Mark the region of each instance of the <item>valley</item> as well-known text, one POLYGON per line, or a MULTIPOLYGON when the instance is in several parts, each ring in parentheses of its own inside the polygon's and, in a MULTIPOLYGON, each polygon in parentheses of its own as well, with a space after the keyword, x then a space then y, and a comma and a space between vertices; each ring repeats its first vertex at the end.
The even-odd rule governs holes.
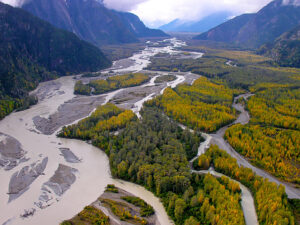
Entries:
MULTIPOLYGON (((9 220, 13 224, 31 224, 44 218, 48 218, 46 224, 58 223, 65 219, 70 218, 78 212, 86 205, 94 201, 109 183, 114 183, 110 174, 109 163, 105 153, 86 143, 72 140, 57 138, 56 133, 62 126, 74 123, 78 120, 88 116, 93 110, 98 105, 124 98, 124 93, 131 93, 131 99, 121 103, 126 108, 131 108, 136 102, 139 110, 147 96, 152 94, 157 95, 166 85, 174 87, 185 80, 169 82, 169 84, 163 83, 158 86, 154 86, 154 80, 150 80, 148 84, 116 91, 98 96, 75 96, 73 93, 76 80, 72 76, 60 78, 56 80, 41 83, 34 93, 39 97, 39 103, 24 111, 14 113, 8 116, 0 122, 0 130, 6 135, 10 135, 20 142, 22 147, 26 152, 27 161, 8 171, 1 170, 2 183, 1 187, 1 225, 9 220), (20 178, 25 185, 23 193, 14 200, 8 203, 9 195, 7 194, 11 176, 27 165, 40 161, 48 156, 48 163, 43 173, 31 184, 26 177, 31 175, 24 175, 20 178), (67 183, 57 181, 55 185, 67 187, 63 193, 59 195, 52 190, 50 195, 47 183, 61 164, 76 170, 76 172, 66 171, 75 181, 67 183), (81 161, 77 163, 69 163, 61 155, 60 148, 68 149, 81 161), (21 215, 26 215, 25 211, 35 211, 34 215, 23 219, 21 215), (86 198, 72 199, 80 193, 86 198), (72 200, 72 207, 64 207, 72 200), (99 170, 102 176, 99 177, 99 170), (56 214, 60 211, 61 215, 56 214)), ((161 48, 149 48, 135 55, 129 60, 134 62, 130 63, 127 71, 139 71, 148 63, 151 56, 160 51, 173 52, 172 47, 161 48)), ((168 221, 168 216, 160 210, 162 206, 157 199, 155 203, 150 204, 161 212, 160 221, 168 221)), ((188 73, 184 73, 187 82, 191 82, 199 76, 188 73)), ((139 189, 139 197, 146 200, 152 198, 144 198, 143 194, 149 195, 145 189, 139 189)), ((135 185, 131 185, 125 190, 135 192, 135 185)), ((123 68, 117 67, 116 72, 126 71, 126 64, 123 68)), ((180 44, 181 42, 170 40, 174 44, 180 44)))
POLYGON ((169 1, 143 0, 134 1, 116 0, 0 0, 0 216, 0 225, 224 225, 300 225, 300 0, 276 0, 236 2, 232 0, 210 1, 177 0, 169 1))
MULTIPOLYGON (((178 70, 168 69, 161 71, 153 69, 145 71, 144 67, 152 68, 153 56, 160 54, 171 55, 171 60, 178 60, 182 57, 191 62, 206 60, 205 55, 198 50, 194 50, 187 54, 179 48, 186 48, 184 42, 176 39, 166 39, 161 47, 153 47, 151 43, 142 51, 129 58, 114 62, 112 67, 101 71, 100 77, 87 77, 82 75, 63 77, 56 80, 41 83, 34 92, 39 100, 38 104, 24 111, 13 113, 0 121, 0 131, 7 136, 14 145, 21 146, 22 158, 17 151, 14 157, 20 160, 15 167, 7 166, 8 170, 1 170, 0 175, 2 184, 0 188, 1 209, 0 224, 36 224, 42 220, 47 224, 57 224, 71 218, 93 202, 103 193, 107 184, 112 184, 142 199, 154 208, 159 224, 183 224, 183 220, 194 220, 173 213, 166 202, 173 198, 163 195, 170 188, 179 203, 188 182, 194 190, 204 185, 196 179, 206 179, 214 184, 216 189, 224 185, 230 190, 221 178, 197 178, 191 173, 188 161, 205 153, 209 146, 216 144, 237 160, 238 165, 252 169, 257 175, 283 185, 289 198, 300 198, 299 189, 274 177, 263 170, 255 167, 233 149, 223 138, 226 131, 232 124, 246 125, 250 119, 249 113, 244 109, 244 105, 253 94, 239 88, 235 80, 228 86, 213 77, 205 78, 189 69, 183 69, 178 65, 178 70), (178 103, 188 106, 190 100, 185 94, 190 92, 197 96, 200 104, 220 104, 221 109, 230 114, 230 118, 213 129, 203 128, 196 123, 191 125, 187 120, 180 120, 171 114, 164 115, 155 102, 172 91, 178 93, 183 100, 178 103), (125 164, 126 156, 123 150, 116 148, 122 141, 121 135, 130 135, 130 129, 136 130, 136 134, 146 135, 143 130, 153 129, 153 140, 160 139, 155 133, 160 126, 169 128, 165 132, 166 137, 172 136, 174 141, 163 147, 165 153, 159 149, 150 157, 142 153, 144 167, 132 167, 132 172, 137 170, 146 177, 138 180, 136 175, 128 174, 129 165, 125 164), (138 72, 145 74, 150 77, 146 81, 131 87, 126 87, 97 95, 83 96, 74 94, 75 83, 79 81, 86 83, 99 79, 138 72), (111 103, 122 109, 132 112, 129 122, 125 120, 116 127, 110 126, 103 130, 94 130, 108 139, 112 132, 115 136, 113 144, 114 153, 110 152, 106 139, 88 132, 89 127, 82 126, 78 131, 75 126, 82 119, 97 118, 100 111, 94 110, 100 106, 105 107, 111 103), (152 160, 158 160, 155 165, 161 165, 161 172, 168 169, 161 164, 161 160, 174 169, 170 177, 178 176, 178 180, 167 180, 164 174, 159 174, 153 167, 152 160), (156 180, 148 181, 148 169, 160 175, 160 189, 150 184, 156 180), (87 142, 71 139, 61 138, 56 136, 61 130, 65 132, 61 136, 88 140, 87 142), (154 82, 159 78, 169 75, 172 79, 163 79, 158 83, 154 82), (175 165, 165 161, 169 157, 173 157, 175 165), (8 194, 8 186, 19 192, 8 194), (68 125, 74 126, 73 132, 68 133, 68 125), (174 182, 176 189, 170 187, 168 182, 174 182), (185 125, 196 131, 184 130, 185 125), (183 145, 174 152, 173 147, 183 145), (184 134, 185 139, 175 139, 184 134), (158 158, 159 152, 166 157, 158 158), (139 128, 139 118, 143 123, 139 128), (158 128, 151 128, 155 123, 158 128), (39 163, 44 166, 36 168, 39 163), (187 140, 194 145, 187 144, 187 140), (24 169, 27 165, 30 169, 24 169), (102 151, 95 146, 101 147, 102 151)), ((239 185, 242 190, 242 207, 238 202, 239 197, 233 192, 237 202, 234 206, 238 210, 240 219, 247 224, 259 224, 253 216, 254 198, 245 186, 239 185), (246 212, 243 204, 250 204, 251 214, 246 212)), ((221 59, 219 63, 227 69, 234 70, 231 65, 227 65, 228 59, 221 59)), ((123 112, 112 108, 112 115, 118 117, 123 112)), ((124 143, 127 148, 134 152, 134 148, 124 143)), ((184 110, 178 110, 175 115, 180 115, 184 110)), ((249 85, 245 79, 244 81, 248 88, 256 84, 249 85)), ((226 215, 226 220, 233 221, 231 217, 226 215)), ((175 97, 167 102, 178 101, 175 97)), ((187 215, 194 215, 191 210, 187 215)), ((263 221, 258 215, 259 223, 263 221)), ((112 119, 109 124, 115 125, 112 119)), ((1 140, 2 145, 8 142, 1 140)), ((170 57, 164 59, 168 63, 170 57)), ((216 108, 216 116, 220 109, 216 108)), ((104 115, 105 121, 110 120, 104 115)), ((224 206, 216 205, 218 209, 224 206)), ((194 198, 191 193, 189 199, 194 198)), ((141 162, 138 158, 135 163, 141 162)), ((298 76, 296 71, 293 75, 298 76)), ((286 197, 281 196, 285 201, 286 197)))

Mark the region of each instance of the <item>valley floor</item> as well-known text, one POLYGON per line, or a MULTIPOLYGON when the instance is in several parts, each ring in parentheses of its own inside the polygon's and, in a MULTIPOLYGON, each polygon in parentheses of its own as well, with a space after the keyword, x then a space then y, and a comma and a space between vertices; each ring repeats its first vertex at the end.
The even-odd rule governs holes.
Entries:
MULTIPOLYGON (((57 224, 72 217, 82 210, 84 206, 89 205, 104 191, 107 184, 114 184, 118 187, 144 200, 154 208, 155 214, 150 223, 165 225, 174 223, 169 218, 162 202, 149 191, 136 184, 130 183, 112 178, 111 171, 112 167, 106 154, 88 143, 72 139, 57 138, 56 134, 62 127, 70 125, 90 116, 98 106, 112 103, 121 108, 132 110, 138 117, 142 119, 140 112, 144 102, 154 99, 164 93, 168 87, 177 90, 178 85, 185 83, 191 85, 201 76, 189 71, 179 72, 141 70, 146 66, 153 67, 150 63, 152 57, 159 53, 182 54, 181 50, 175 49, 174 46, 185 46, 181 41, 170 39, 168 47, 149 47, 128 59, 116 62, 111 69, 102 72, 110 76, 110 71, 119 74, 140 71, 150 76, 150 81, 140 86, 130 87, 99 95, 91 96, 75 96, 73 93, 75 82, 81 80, 86 83, 97 78, 83 78, 79 75, 74 77, 66 77, 40 84, 34 92, 39 97, 39 103, 27 110, 11 114, 0 122, 1 140, 0 145, 0 177, 2 185, 0 187, 0 206, 1 210, 0 224, 41 224, 57 224), (173 75, 177 79, 167 82, 155 83, 155 79, 164 75, 173 75), (8 154, 6 150, 13 147, 15 154, 8 154)), ((225 132, 231 125, 238 124, 246 125, 250 120, 250 116, 241 99, 246 102, 252 93, 238 95, 234 100, 232 107, 240 112, 236 120, 231 124, 222 127, 212 134, 203 134, 207 140, 200 145, 198 155, 204 154, 210 145, 216 144, 237 160, 239 165, 250 169, 260 176, 278 184, 283 185, 289 198, 300 199, 300 190, 292 185, 277 178, 260 168, 255 167, 244 157, 232 148, 224 138, 225 132)), ((247 188, 240 184, 242 191, 242 207, 246 225, 259 224, 256 218, 254 200, 247 188)), ((105 214, 109 214, 116 224, 123 224, 104 209, 100 208, 105 214)), ((192 51, 191 59, 197 60, 203 55, 192 51)), ((221 62, 230 68, 233 64, 227 61, 221 62)), ((180 217, 175 224, 182 224, 180 217)), ((212 172, 215 175, 220 178, 220 174, 212 172)), ((113 196, 105 196, 109 198, 113 196)))

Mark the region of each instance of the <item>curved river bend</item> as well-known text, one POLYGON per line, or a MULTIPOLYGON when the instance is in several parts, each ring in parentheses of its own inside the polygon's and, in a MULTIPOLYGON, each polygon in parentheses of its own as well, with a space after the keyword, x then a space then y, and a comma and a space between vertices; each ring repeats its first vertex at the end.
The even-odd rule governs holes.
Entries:
MULTIPOLYGON (((25 111, 12 113, 0 122, 0 132, 6 135, 1 135, 0 144, 9 144, 7 134, 17 143, 12 146, 21 146, 24 156, 19 164, 15 165, 9 170, 5 170, 0 167, 0 176, 1 180, 0 191, 0 224, 16 224, 29 225, 40 224, 49 225, 58 224, 64 220, 72 217, 92 202, 102 194, 107 184, 113 183, 131 193, 143 199, 153 206, 158 215, 159 222, 163 225, 172 224, 159 200, 152 193, 137 185, 112 179, 109 167, 109 161, 104 152, 82 141, 56 138, 56 131, 49 135, 45 135, 35 126, 34 119, 47 120, 50 124, 54 123, 50 117, 60 111, 64 105, 79 101, 89 101, 93 103, 93 108, 88 104, 83 106, 79 105, 78 110, 82 107, 90 107, 88 112, 82 113, 80 118, 75 115, 73 120, 68 123, 69 124, 89 115, 94 109, 98 105, 107 103, 118 95, 122 95, 123 89, 111 93, 98 96, 75 98, 73 91, 76 80, 71 77, 65 77, 52 81, 41 83, 35 92, 39 98, 38 104, 25 111), (68 182, 61 181, 63 177, 67 177, 68 182), (68 153, 69 158, 63 156, 68 153)), ((169 39, 170 46, 166 47, 147 48, 140 53, 134 55, 131 59, 134 63, 126 67, 120 68, 110 68, 116 72, 141 71, 150 61, 150 57, 159 52, 177 53, 172 46, 183 43, 174 39, 169 39)), ((185 80, 180 75, 176 81, 156 87, 154 83, 155 79, 151 79, 149 83, 139 88, 151 90, 155 86, 157 90, 144 98, 136 99, 132 107, 135 113, 139 114, 143 102, 159 93, 166 85, 174 87, 185 80)), ((61 119, 59 112, 54 119, 61 119)), ((55 130, 59 130, 62 126, 57 125, 55 130)), ((70 115, 75 112, 70 111, 70 115)))
MULTIPOLYGON (((24 155, 11 169, 5 170, 0 167, 0 176, 1 180, 0 191, 0 224, 18 224, 31 225, 43 223, 45 225, 59 224, 63 220, 71 218, 103 193, 106 185, 111 183, 143 199, 154 207, 161 225, 174 224, 169 219, 160 201, 151 193, 138 185, 118 180, 112 179, 110 172, 108 159, 104 152, 82 141, 63 139, 57 138, 55 132, 48 135, 43 134, 36 126, 34 118, 45 119, 55 127, 54 132, 59 130, 63 125, 71 124, 87 116, 99 105, 104 104, 116 98, 121 98, 133 91, 143 92, 146 97, 140 97, 118 105, 130 108, 138 115, 143 103, 147 100, 162 93, 168 85, 173 88, 184 81, 191 83, 199 76, 189 73, 176 73, 177 80, 159 85, 155 85, 155 78, 161 75, 170 74, 165 72, 148 72, 154 74, 150 82, 139 87, 129 88, 98 96, 82 97, 76 97, 73 93, 75 81, 72 77, 65 77, 52 81, 41 83, 35 92, 39 98, 39 103, 25 111, 13 113, 0 122, 0 144, 7 144, 8 140, 1 133, 9 136, 19 142, 24 155), (17 177, 17 187, 26 187, 28 180, 32 180, 29 186, 17 194, 13 193, 14 188, 9 187, 14 185, 10 177, 17 177), (57 113, 67 105, 78 105, 65 116, 57 113), (61 174, 66 175, 69 181, 68 183, 59 184, 61 174), (62 149, 68 149, 71 153, 70 158, 64 156, 62 149), (65 123, 56 122, 63 118, 68 117, 65 123), (30 176, 24 177, 21 169, 30 176), (79 113, 82 107, 89 109, 79 113), (43 171, 43 162, 47 162, 43 171), (26 218, 19 217, 23 214, 26 218)), ((124 63, 115 62, 112 68, 106 71, 124 72, 140 71, 150 63, 150 58, 160 52, 174 54, 181 53, 173 48, 184 45, 184 43, 175 39, 169 39, 170 46, 164 47, 148 47, 143 51, 128 59, 131 63, 124 66, 124 63)), ((216 143, 236 158, 241 165, 246 165, 263 177, 270 177, 267 173, 253 166, 237 153, 224 141, 223 135, 228 126, 221 129, 215 134, 210 135, 204 134, 207 139, 199 148, 199 155, 203 153, 210 143, 216 143)), ((246 123, 250 120, 248 113, 235 103, 232 105, 242 112, 236 122, 246 123)), ((285 184, 288 195, 300 198, 299 193, 292 188, 285 184)), ((193 53, 192 58, 202 57, 201 53, 193 53)), ((271 177, 271 181, 280 182, 276 179, 271 177)))

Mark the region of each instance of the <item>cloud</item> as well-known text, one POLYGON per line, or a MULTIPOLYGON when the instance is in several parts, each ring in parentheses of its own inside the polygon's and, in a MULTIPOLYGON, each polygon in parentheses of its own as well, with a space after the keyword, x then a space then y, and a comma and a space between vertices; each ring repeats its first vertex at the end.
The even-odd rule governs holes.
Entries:
POLYGON ((137 8, 138 5, 142 3, 149 1, 147 0, 103 0, 104 3, 106 7, 120 11, 131 11, 137 8))
POLYGON ((291 5, 300 6, 300 0, 283 0, 282 4, 285 5, 291 5))
POLYGON ((21 1, 19 0, 0 0, 2 2, 6 4, 8 4, 14 6, 19 6, 21 1))
MULTIPOLYGON (((147 1, 149 0, 95 0, 98 1, 103 1, 103 2, 106 6, 106 7, 120 11, 131 11, 135 9, 136 9, 137 6, 142 3, 147 1)), ((13 6, 21 6, 25 0, 0 0, 0 1, 13 6)))
POLYGON ((171 21, 177 18, 187 20, 197 20, 202 18, 212 13, 219 11, 224 11, 224 10, 233 12, 234 15, 238 15, 243 13, 247 13, 256 12, 265 5, 269 3, 272 0, 148 0, 138 5, 135 10, 132 10, 132 12, 138 15, 147 25, 152 26, 157 26, 171 21))
MULTIPOLYGON (((244 13, 250 13, 255 12, 271 1, 272 0, 96 0, 99 1, 103 1, 105 5, 109 8, 121 11, 130 11, 138 15, 148 26, 157 27, 175 19, 188 20, 186 21, 198 20, 212 13, 220 11, 231 11, 234 16, 244 13)), ((24 0, 0 0, 5 3, 15 6, 20 6, 24 0)), ((290 4, 299 5, 300 0, 283 0, 284 4, 290 4)))

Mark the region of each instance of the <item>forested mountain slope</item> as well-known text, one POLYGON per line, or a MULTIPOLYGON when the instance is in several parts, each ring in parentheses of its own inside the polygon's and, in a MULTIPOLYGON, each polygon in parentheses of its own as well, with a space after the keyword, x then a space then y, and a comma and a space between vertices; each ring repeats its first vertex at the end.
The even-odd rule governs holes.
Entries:
POLYGON ((290 0, 287 1, 283 0, 275 0, 270 3, 259 11, 258 13, 250 15, 245 14, 228 21, 213 29, 194 38, 196 39, 217 41, 233 43, 244 46, 254 48, 260 47, 263 44, 273 41, 285 32, 290 30, 300 24, 300 5, 298 0, 294 1, 290 0))
POLYGON ((151 29, 145 26, 145 24, 141 21, 139 17, 132 13, 124 12, 119 12, 115 11, 115 12, 127 28, 128 29, 137 37, 139 38, 150 37, 164 37, 169 36, 162 31, 163 30, 155 29, 151 29))
POLYGON ((21 7, 24 9, 32 13, 40 18, 49 22, 55 26, 72 32, 82 39, 98 46, 105 44, 132 43, 137 42, 139 37, 155 37, 160 36, 162 37, 167 36, 164 32, 147 28, 145 26, 135 14, 119 12, 106 8, 102 2, 95 0, 35 0, 33 1, 28 1, 21 7))
POLYGON ((109 66, 111 63, 98 48, 78 38, 72 33, 58 29, 47 23, 33 16, 24 10, 12 7, 6 4, 0 3, 0 100, 0 119, 14 109, 24 105, 22 99, 27 96, 28 91, 36 87, 39 82, 51 79, 59 76, 87 71, 96 71, 109 66))
POLYGON ((273 58, 274 58, 277 63, 281 66, 298 67, 299 69, 300 65, 300 25, 290 31, 285 33, 273 42, 265 45, 260 48, 259 53, 264 54, 273 58))

